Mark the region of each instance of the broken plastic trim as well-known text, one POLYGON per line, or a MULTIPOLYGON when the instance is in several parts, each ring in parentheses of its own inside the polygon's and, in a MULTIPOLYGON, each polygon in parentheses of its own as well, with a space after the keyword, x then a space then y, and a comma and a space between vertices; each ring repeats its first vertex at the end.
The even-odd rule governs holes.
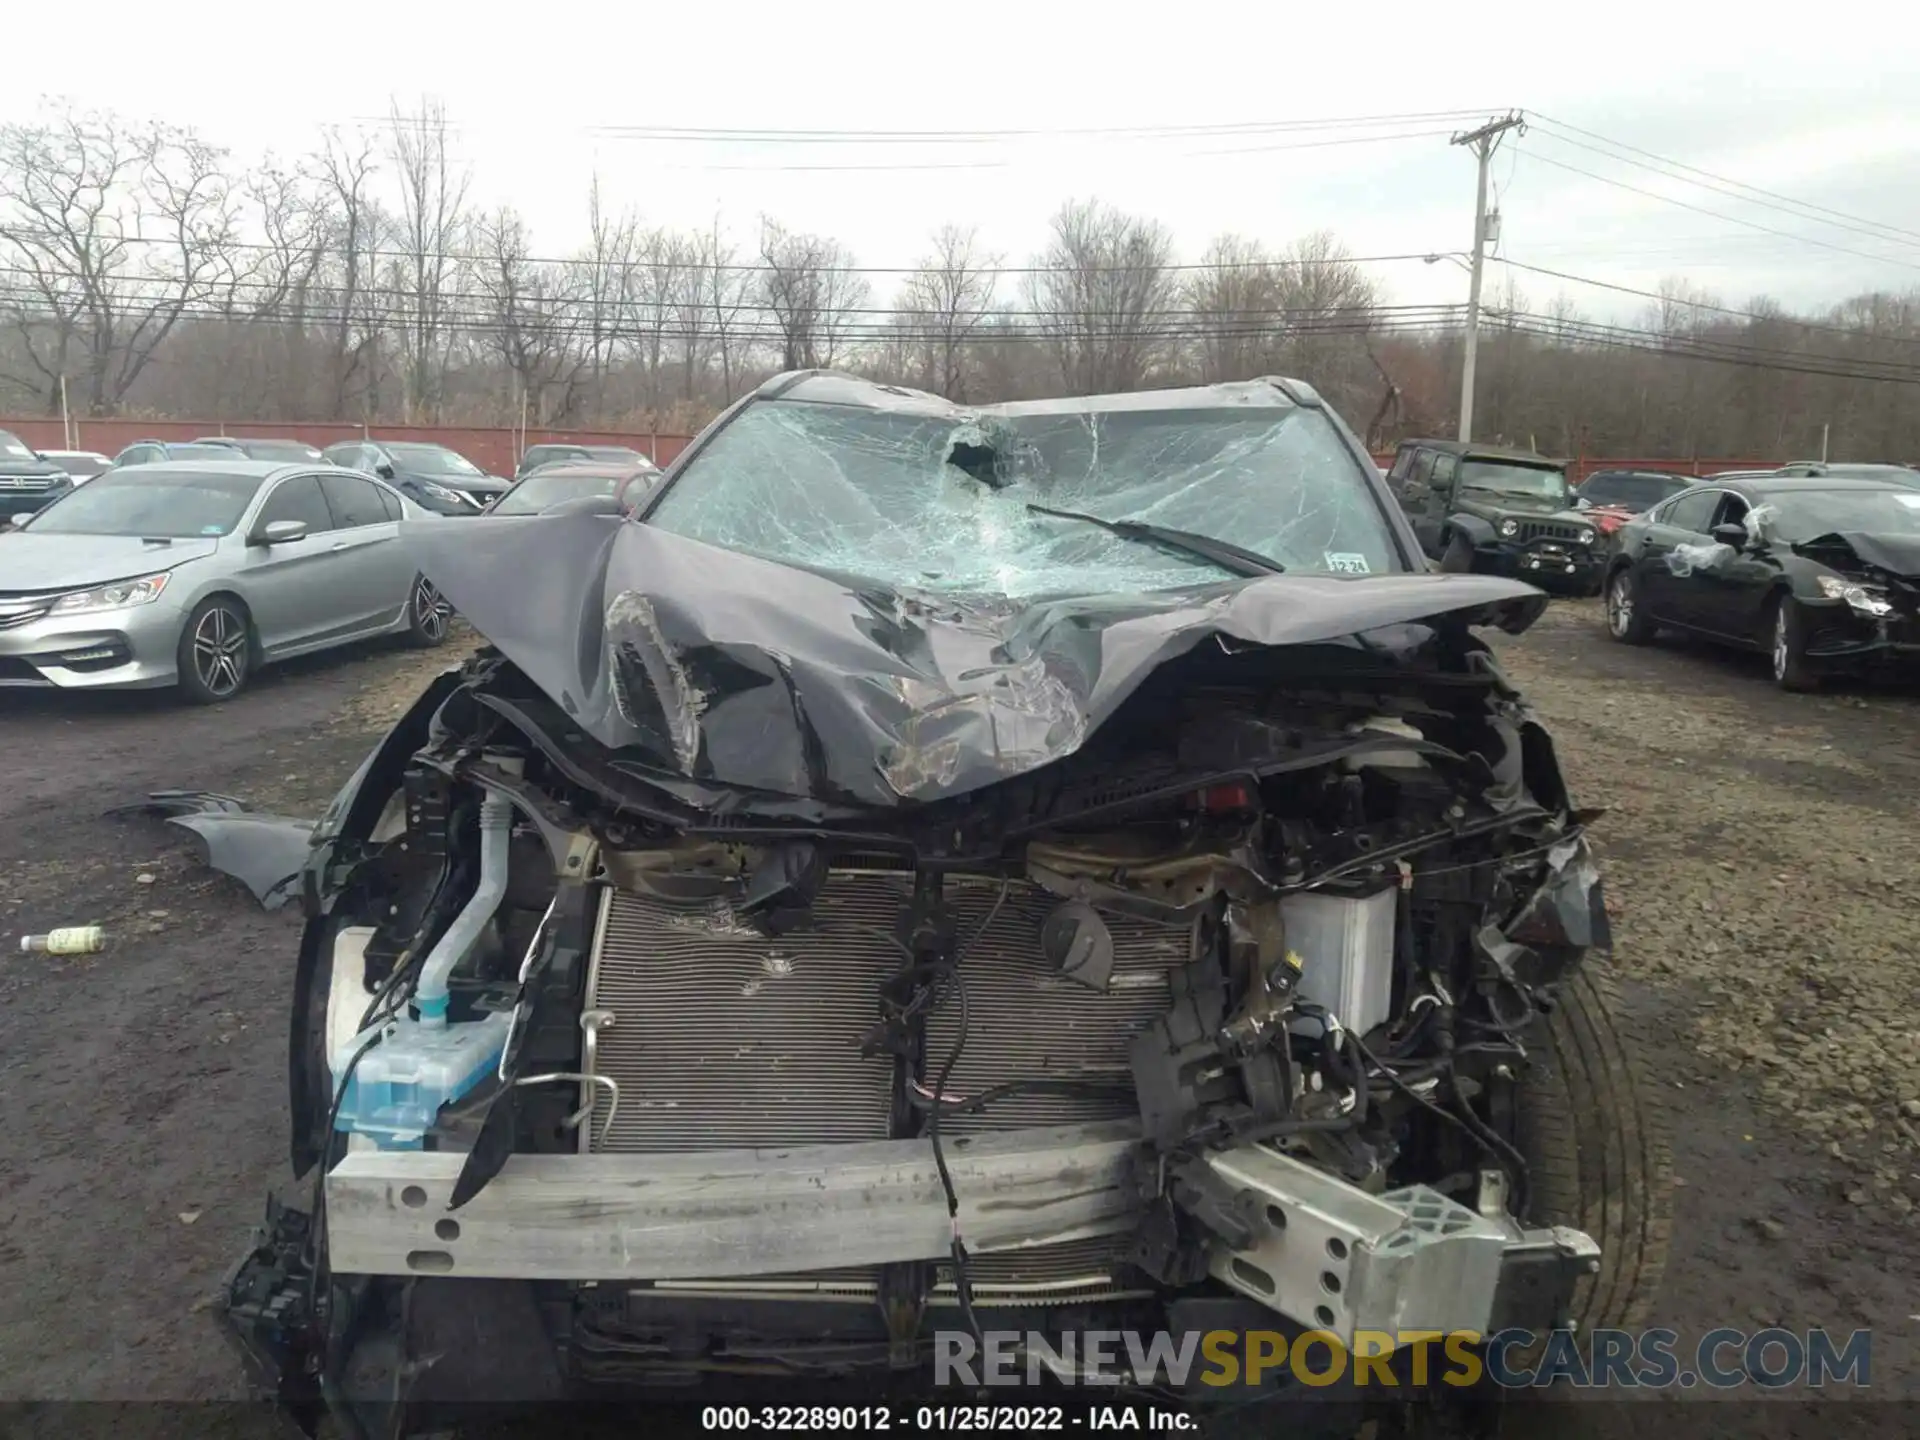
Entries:
POLYGON ((210 866, 241 881, 268 911, 279 909, 297 894, 300 873, 310 855, 316 821, 251 811, 243 800, 216 792, 170 790, 151 793, 145 800, 107 811, 109 817, 152 813, 202 839, 210 866))

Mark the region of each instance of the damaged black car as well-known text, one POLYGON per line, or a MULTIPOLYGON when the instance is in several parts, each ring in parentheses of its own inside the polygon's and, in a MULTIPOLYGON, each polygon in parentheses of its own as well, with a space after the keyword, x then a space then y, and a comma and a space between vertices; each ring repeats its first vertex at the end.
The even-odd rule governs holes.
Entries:
POLYGON ((860 1383, 923 1372, 938 1334, 1053 1334, 1047 1368, 1070 1384, 1075 1330, 1472 1331, 1629 1323, 1649 1301, 1665 1255, 1668 1160, 1596 952, 1610 945, 1602 886, 1549 739, 1473 627, 1525 628, 1547 602, 1517 580, 1435 572, 1356 437, 1307 385, 1285 380, 972 408, 839 374, 783 375, 719 417, 681 456, 640 516, 576 513, 409 528, 421 568, 488 644, 430 687, 346 786, 314 833, 292 1010, 290 1093, 297 1186, 229 1280, 223 1315, 262 1382, 309 1422, 326 1409, 355 1431, 399 1434, 443 1405, 775 1379, 860 1383))
POLYGON ((1621 527, 1605 585, 1608 633, 1621 644, 1647 644, 1664 628, 1769 655, 1776 685, 1791 691, 1814 690, 1830 675, 1920 674, 1920 490, 1881 479, 1768 476, 1695 486, 1621 527))

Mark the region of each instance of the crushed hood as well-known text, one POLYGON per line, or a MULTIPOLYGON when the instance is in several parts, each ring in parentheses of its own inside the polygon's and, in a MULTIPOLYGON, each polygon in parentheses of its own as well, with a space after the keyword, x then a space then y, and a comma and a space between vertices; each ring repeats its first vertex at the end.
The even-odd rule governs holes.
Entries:
POLYGON ((1546 604, 1539 592, 1521 582, 1479 575, 1269 576, 1159 592, 1024 600, 910 593, 800 570, 605 515, 559 513, 401 526, 419 568, 466 619, 591 736, 636 772, 807 799, 880 807, 919 804, 983 788, 1071 755, 1154 670, 1204 643, 1271 648, 1334 641, 1413 622, 1492 623, 1523 630, 1546 604))
POLYGON ((1852 550, 1861 562, 1905 578, 1920 578, 1920 535, 1901 533, 1872 533, 1849 531, 1822 536, 1794 547, 1803 552, 1820 550, 1842 545, 1852 550))

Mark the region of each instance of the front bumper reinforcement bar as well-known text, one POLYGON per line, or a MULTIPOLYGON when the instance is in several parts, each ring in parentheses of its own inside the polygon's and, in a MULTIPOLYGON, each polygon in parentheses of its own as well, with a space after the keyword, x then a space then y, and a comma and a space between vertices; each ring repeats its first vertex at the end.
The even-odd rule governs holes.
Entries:
MULTIPOLYGON (((446 1205, 466 1156, 456 1152, 368 1151, 348 1153, 327 1176, 325 1217, 330 1264, 335 1274, 434 1275, 558 1280, 727 1279, 946 1257, 953 1235, 930 1141, 897 1141, 678 1154, 514 1155, 491 1182, 457 1212, 446 1205)), ((960 1205, 958 1225, 970 1251, 982 1253, 1131 1230, 1137 1218, 1126 1162, 1140 1141, 1137 1123, 1111 1122, 952 1137, 942 1143, 960 1205)))

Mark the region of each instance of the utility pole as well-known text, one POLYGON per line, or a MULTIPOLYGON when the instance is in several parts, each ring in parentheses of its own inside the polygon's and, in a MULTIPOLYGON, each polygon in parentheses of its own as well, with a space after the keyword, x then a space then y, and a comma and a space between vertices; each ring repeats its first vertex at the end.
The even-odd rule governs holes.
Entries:
POLYGON ((1477 159, 1477 184, 1470 286, 1464 347, 1458 439, 1463 443, 1471 441, 1480 307, 1485 246, 1488 236, 1487 201, 1489 162, 1502 134, 1517 127, 1524 132, 1524 119, 1520 114, 1510 113, 1504 118, 1492 121, 1472 131, 1453 135, 1450 144, 1470 146, 1477 159))

